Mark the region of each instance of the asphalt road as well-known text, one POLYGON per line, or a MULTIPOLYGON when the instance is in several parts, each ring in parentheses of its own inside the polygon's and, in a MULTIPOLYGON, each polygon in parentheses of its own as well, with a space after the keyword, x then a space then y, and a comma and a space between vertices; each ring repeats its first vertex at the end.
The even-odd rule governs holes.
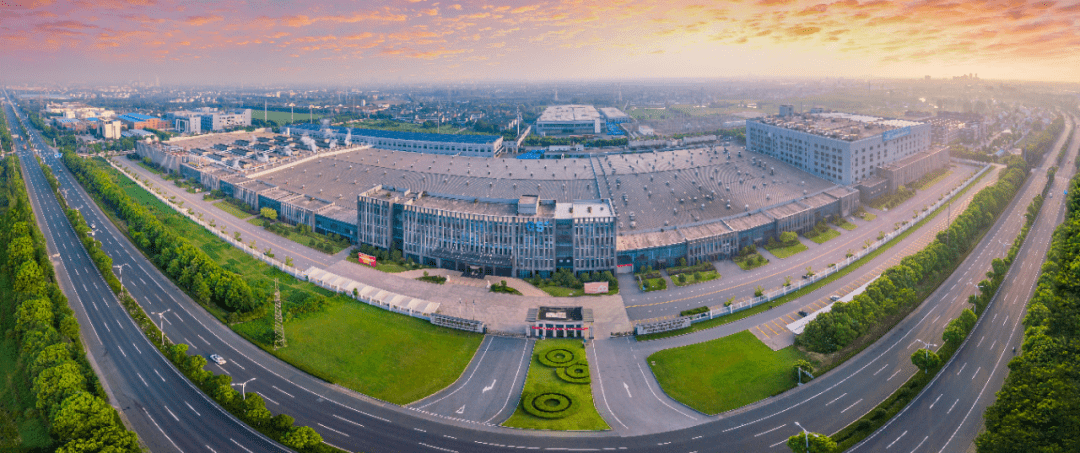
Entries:
MULTIPOLYGON (((1026 312, 1026 304, 1032 295, 1055 228, 1065 219, 1064 193, 1076 167, 1066 164, 1059 172, 1050 191, 1055 196, 1045 199, 1041 212, 996 296, 964 344, 931 384, 899 415, 851 451, 953 451, 965 448, 982 429, 984 411, 994 400, 994 393, 1000 389, 1008 372, 1007 364, 1022 344, 1023 327, 1020 323, 1026 312)), ((1045 169, 1050 165, 1044 165, 1031 176, 1035 183, 1017 199, 1021 202, 1029 201, 1043 186, 1045 169)), ((1064 161, 1076 160, 1080 140, 1073 140, 1064 161)), ((1048 155, 1049 160, 1056 158, 1060 143, 1048 155)))
MULTIPOLYGON (((161 275, 104 217, 65 170, 57 176, 88 220, 98 226, 97 236, 118 265, 127 264, 123 277, 134 297, 150 311, 172 310, 166 315, 165 331, 173 340, 190 343, 198 353, 218 352, 230 360, 222 369, 239 382, 255 378, 246 389, 266 395, 271 412, 288 411, 300 423, 314 427, 329 443, 352 450, 375 451, 506 451, 510 449, 568 449, 650 451, 769 451, 782 446, 787 437, 798 432, 795 421, 814 431, 832 433, 854 420, 885 398, 915 371, 909 360, 916 339, 938 339, 945 323, 963 308, 972 283, 989 269, 989 260, 1004 255, 999 240, 1011 241, 1020 225, 1019 216, 1031 198, 1021 194, 1007 211, 955 274, 910 316, 885 337, 844 364, 804 386, 685 429, 634 437, 620 437, 613 433, 544 433, 507 429, 445 417, 379 402, 310 377, 248 343, 212 318, 161 275)), ((208 444, 215 451, 272 451, 280 447, 256 444, 262 436, 239 437, 246 429, 199 394, 157 354, 142 346, 134 355, 126 349, 127 343, 149 345, 117 306, 98 275, 97 293, 89 289, 95 282, 81 279, 96 274, 88 258, 78 263, 64 256, 80 256, 80 245, 70 236, 65 243, 49 230, 50 244, 57 243, 67 272, 78 271, 66 289, 75 306, 84 306, 86 335, 102 336, 103 342, 87 341, 106 381, 122 403, 125 415, 154 451, 205 451, 208 444), (150 383, 161 373, 160 393, 152 393, 150 383), (156 440, 166 435, 178 445, 156 440), (127 363, 127 356, 148 362, 127 363), (97 310, 98 297, 105 310, 97 310), (140 418, 139 407, 147 416, 140 418)), ((29 186, 46 205, 51 195, 39 174, 29 186)), ((49 225, 62 225, 63 217, 56 211, 42 213, 49 225)), ((970 348, 981 356, 996 356, 999 351, 970 348)), ((1032 177, 1025 188, 1042 184, 1039 177, 1032 177)), ((606 393, 618 389, 605 381, 606 393)), ((602 349, 593 347, 594 362, 602 349)))
POLYGON ((474 357, 457 382, 435 394, 409 405, 418 410, 454 419, 473 422, 498 424, 506 420, 514 413, 531 362, 534 340, 521 338, 494 336, 489 335, 484 340, 474 357))
MULTIPOLYGON (((81 335, 103 384, 109 389, 112 404, 140 436, 141 441, 152 451, 287 451, 279 445, 242 424, 205 396, 167 362, 125 312, 93 264, 56 200, 36 160, 30 152, 19 150, 19 156, 38 224, 45 236, 61 285, 81 324, 81 335)), ((14 123, 12 114, 5 108, 10 124, 14 123)), ((16 144, 21 148, 24 140, 17 140, 16 144)))

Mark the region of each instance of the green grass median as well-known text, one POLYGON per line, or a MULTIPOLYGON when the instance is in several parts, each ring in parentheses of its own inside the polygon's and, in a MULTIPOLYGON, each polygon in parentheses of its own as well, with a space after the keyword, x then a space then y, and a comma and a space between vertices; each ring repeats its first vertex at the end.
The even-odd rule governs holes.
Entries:
MULTIPOLYGON (((593 402, 590 384, 586 382, 581 383, 569 382, 565 372, 562 378, 557 368, 551 366, 553 360, 559 363, 566 359, 565 365, 569 367, 578 366, 577 371, 583 366, 586 377, 588 373, 585 349, 581 340, 567 339, 548 339, 536 342, 531 363, 524 387, 522 397, 515 412, 503 425, 508 427, 547 430, 606 430, 611 429, 596 410, 593 402), (549 357, 548 366, 540 361, 541 356, 549 357), (532 404, 534 408, 526 410, 525 404, 532 404), (570 406, 564 409, 559 404, 565 405, 568 400, 570 406)), ((570 380, 584 380, 579 378, 570 380)))
POLYGON ((660 351, 649 356, 647 360, 660 385, 668 396, 694 409, 707 414, 717 414, 743 406, 780 393, 797 385, 792 366, 796 360, 807 358, 793 347, 773 351, 747 330, 733 335, 692 345, 660 351))

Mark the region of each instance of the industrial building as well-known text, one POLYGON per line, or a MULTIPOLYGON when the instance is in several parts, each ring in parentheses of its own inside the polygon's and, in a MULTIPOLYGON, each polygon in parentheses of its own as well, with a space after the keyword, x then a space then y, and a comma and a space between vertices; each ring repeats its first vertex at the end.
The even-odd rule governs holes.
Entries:
POLYGON ((496 157, 502 150, 503 137, 494 135, 450 134, 437 134, 338 127, 331 127, 309 124, 290 125, 289 133, 307 134, 324 139, 339 140, 346 144, 360 144, 382 149, 430 154, 452 155, 478 157, 496 157))
POLYGON ((931 149, 931 126, 925 123, 845 113, 814 113, 796 114, 789 108, 784 108, 785 115, 751 119, 747 120, 747 150, 773 157, 819 177, 843 185, 852 185, 879 175, 879 167, 931 149))
POLYGON ((167 122, 159 118, 136 113, 125 113, 116 118, 124 124, 128 129, 140 129, 149 128, 162 130, 170 128, 167 122))
POLYGON ((219 131, 241 127, 251 126, 251 109, 237 109, 222 111, 216 108, 203 107, 194 110, 169 112, 165 118, 172 122, 173 126, 178 132, 194 134, 205 132, 219 131))

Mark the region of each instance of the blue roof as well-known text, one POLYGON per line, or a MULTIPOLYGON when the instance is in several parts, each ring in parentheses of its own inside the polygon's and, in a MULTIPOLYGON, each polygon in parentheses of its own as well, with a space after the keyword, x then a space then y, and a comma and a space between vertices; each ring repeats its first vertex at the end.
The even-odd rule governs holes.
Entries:
POLYGON ((132 122, 141 122, 156 118, 151 116, 135 113, 126 113, 119 116, 119 118, 132 122))
POLYGON ((66 124, 77 123, 78 121, 77 119, 67 118, 58 118, 57 120, 58 122, 66 124))
MULTIPOLYGON (((352 135, 359 137, 368 137, 405 140, 452 143, 490 144, 501 138, 501 136, 493 135, 440 134, 395 131, 352 128, 352 135)), ((313 131, 317 131, 321 129, 320 125, 309 124, 289 125, 289 127, 296 129, 303 129, 313 131)), ((339 133, 345 134, 348 128, 330 128, 339 133)))

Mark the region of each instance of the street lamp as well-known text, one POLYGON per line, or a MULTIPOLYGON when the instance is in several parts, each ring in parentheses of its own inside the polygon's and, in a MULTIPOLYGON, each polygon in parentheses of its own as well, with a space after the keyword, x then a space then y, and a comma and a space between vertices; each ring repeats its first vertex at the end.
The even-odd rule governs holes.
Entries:
POLYGON ((806 449, 807 453, 809 453, 809 445, 808 441, 810 433, 796 421, 793 423, 800 428, 803 431, 806 444, 806 449))
POLYGON ((803 383, 801 381, 801 376, 804 374, 808 376, 812 379, 815 377, 810 373, 801 369, 801 366, 796 366, 796 370, 797 369, 799 373, 798 378, 798 384, 800 387, 803 383))
POLYGON ((124 287, 122 281, 122 270, 126 265, 126 267, 130 267, 130 265, 126 263, 123 263, 119 265, 113 265, 114 268, 118 268, 119 270, 119 279, 121 284, 122 296, 124 293, 124 287))
POLYGON ((157 314, 159 317, 159 330, 161 333, 161 337, 160 342, 164 347, 163 334, 163 324, 165 312, 166 313, 172 310, 171 309, 167 309, 167 310, 161 312, 153 313, 151 314, 157 314))
MULTIPOLYGON (((930 347, 937 346, 937 345, 932 343, 928 343, 922 340, 918 339, 914 340, 923 344, 926 352, 925 356, 928 360, 929 349, 930 347)), ((928 369, 924 369, 924 374, 928 372, 928 369)))
POLYGON ((242 383, 231 383, 231 386, 241 386, 242 390, 242 398, 246 400, 246 384, 257 379, 254 377, 250 379, 249 380, 242 383))

